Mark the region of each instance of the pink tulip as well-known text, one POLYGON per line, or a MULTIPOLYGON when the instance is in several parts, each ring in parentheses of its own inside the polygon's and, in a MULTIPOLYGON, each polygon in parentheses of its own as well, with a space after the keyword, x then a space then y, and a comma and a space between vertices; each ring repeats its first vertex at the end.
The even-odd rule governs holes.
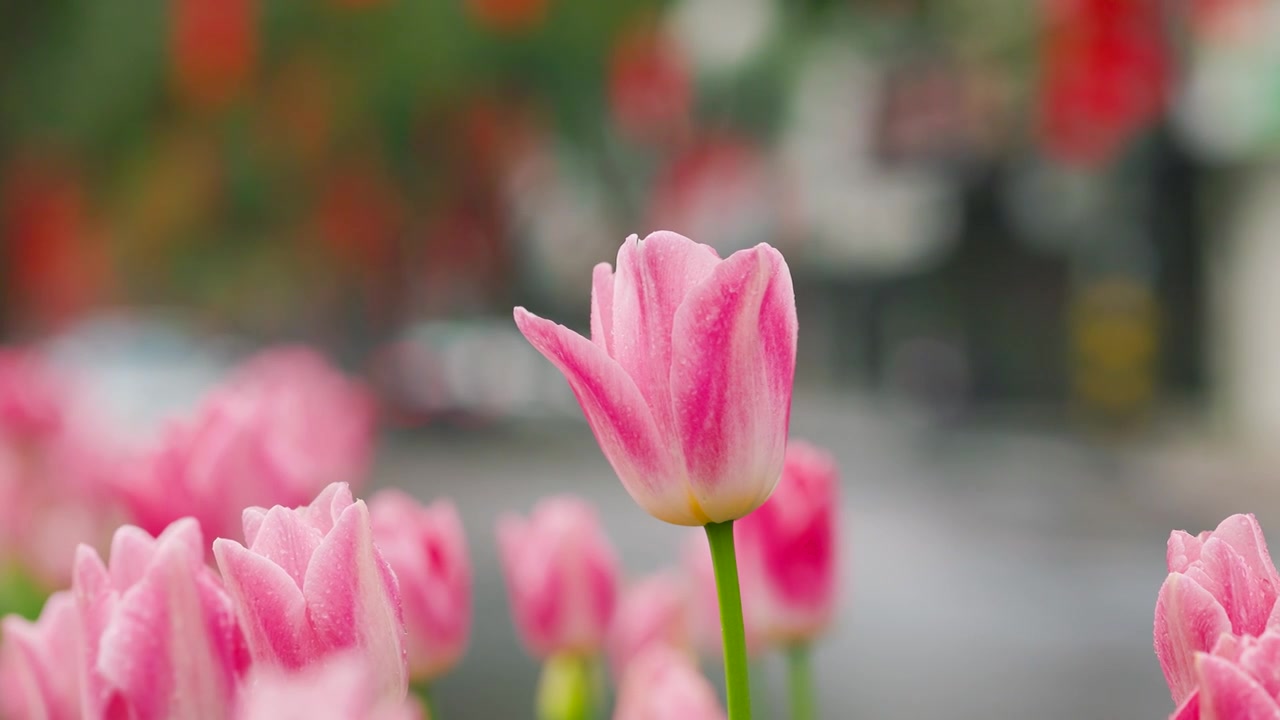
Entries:
POLYGON ((630 587, 624 592, 609 632, 609 654, 614 677, 619 680, 624 677, 626 669, 638 656, 654 646, 668 647, 688 651, 690 646, 687 610, 689 595, 684 584, 673 573, 659 573, 643 579, 630 587))
POLYGON ((1226 519, 1213 531, 1194 536, 1181 531, 1173 531, 1168 542, 1167 564, 1170 573, 1160 589, 1155 612, 1154 635, 1155 648, 1175 703, 1181 703, 1195 688, 1194 653, 1210 651, 1222 633, 1237 635, 1257 635, 1262 633, 1273 613, 1280 588, 1280 577, 1269 555, 1262 531, 1254 516, 1237 514, 1226 519))
POLYGON ((291 510, 278 505, 269 510, 255 507, 244 510, 246 546, 223 537, 214 541, 213 552, 223 576, 255 663, 294 670, 338 651, 356 650, 373 669, 380 682, 380 691, 392 697, 403 697, 407 687, 403 624, 397 579, 374 544, 368 509, 363 500, 354 500, 348 485, 336 482, 321 492, 310 505, 291 510))
POLYGON ((652 515, 670 523, 693 526, 739 519, 766 501, 779 477, 787 437, 796 354, 797 322, 791 276, 782 255, 764 243, 721 260, 713 249, 671 232, 655 232, 642 241, 632 235, 618 251, 616 275, 605 263, 594 268, 590 341, 564 327, 515 308, 515 321, 528 340, 566 376, 604 453, 632 498, 652 515))
POLYGON ((65 399, 60 382, 53 372, 34 351, 0 349, 0 437, 21 443, 40 441, 56 433, 62 423, 65 407, 65 399))
POLYGON ((171 424, 155 451, 144 459, 137 471, 124 475, 118 491, 140 526, 153 531, 183 516, 197 517, 208 536, 240 539, 241 510, 248 506, 303 505, 333 482, 361 483, 369 465, 374 417, 369 396, 361 387, 326 364, 322 358, 309 350, 287 348, 268 351, 247 362, 229 381, 214 390, 191 418, 171 424))
POLYGON ((266 351, 251 359, 231 378, 228 391, 255 405, 260 424, 273 431, 261 437, 260 451, 265 464, 279 480, 281 487, 293 493, 297 501, 291 499, 276 501, 288 505, 303 504, 332 482, 346 482, 357 486, 365 480, 371 458, 373 434, 376 417, 372 395, 363 385, 342 374, 317 353, 304 347, 282 347, 266 351))
POLYGON ((615 608, 618 580, 618 562, 613 548, 600 526, 594 508, 583 500, 563 495, 539 501, 528 520, 514 515, 503 516, 498 523, 498 543, 515 624, 529 652, 536 657, 545 658, 558 653, 594 654, 601 648, 615 608))
MULTIPOLYGON (((712 560, 706 536, 699 530, 688 535, 681 549, 682 570, 689 582, 691 597, 688 611, 695 644, 701 653, 716 660, 722 659, 722 634, 719 604, 712 560)), ((766 626, 761 599, 763 594, 763 584, 758 565, 739 562, 739 579, 744 621, 745 640, 749 656, 756 656, 764 647, 763 631, 766 626)), ((735 540, 737 535, 735 524, 735 540)))
POLYGON ((788 644, 812 640, 829 624, 834 613, 837 582, 838 471, 833 457, 808 443, 792 442, 788 449, 781 479, 774 493, 766 503, 735 525, 740 565, 753 565, 752 573, 760 579, 760 593, 752 599, 760 604, 761 631, 771 643, 788 644))
POLYGON ((706 678, 700 674, 689 656, 669 648, 655 647, 645 653, 629 667, 620 689, 613 720, 668 720, 676 717, 682 720, 724 720, 725 713, 714 690, 706 678))
POLYGON ((447 673, 464 654, 468 643, 472 610, 472 578, 465 534, 458 512, 450 501, 442 500, 425 507, 401 491, 390 489, 376 494, 369 503, 376 544, 399 580, 407 634, 406 642, 410 676, 414 679, 428 681, 447 673))
POLYGON ((1192 668, 1192 678, 1197 687, 1171 716, 1171 720, 1271 720, 1280 717, 1280 630, 1270 628, 1259 637, 1224 634, 1215 643, 1212 653, 1196 652, 1192 668))
MULTIPOLYGON (((172 525, 156 539, 132 525, 118 529, 112 543, 109 568, 87 545, 78 548, 73 586, 82 641, 82 712, 87 720, 130 718, 134 720, 224 719, 233 710, 238 683, 248 664, 248 655, 229 599, 215 574, 204 564, 205 551, 199 525, 187 518, 172 525)), ((60 671, 67 672, 66 657, 61 658, 60 671)))
POLYGON ((97 427, 67 423, 42 446, 38 463, 8 480, 17 483, 6 491, 5 469, 0 466, 0 496, 8 496, 2 502, 9 503, 10 523, 0 535, 0 555, 6 542, 18 561, 43 587, 52 588, 70 586, 77 546, 82 543, 104 551, 115 529, 122 523, 122 513, 110 494, 111 474, 117 471, 115 451, 105 440, 97 427))
POLYGON ((360 654, 336 654, 296 672, 285 672, 276 666, 255 670, 235 720, 428 720, 417 700, 386 696, 373 669, 360 654))
POLYGON ((77 720, 80 716, 80 702, 79 673, 66 665, 80 654, 78 624, 74 597, 68 592, 59 592, 48 598, 38 621, 33 623, 16 616, 8 616, 3 620, 0 650, 0 716, 12 720, 77 720))

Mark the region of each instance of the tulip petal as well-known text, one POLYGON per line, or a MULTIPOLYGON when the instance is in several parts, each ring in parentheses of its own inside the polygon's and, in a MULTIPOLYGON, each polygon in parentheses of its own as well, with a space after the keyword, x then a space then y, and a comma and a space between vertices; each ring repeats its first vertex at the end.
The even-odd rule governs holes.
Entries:
POLYGON ((242 513, 243 540, 245 547, 252 547, 254 542, 268 511, 266 508, 258 507, 257 506, 245 508, 242 513))
MULTIPOLYGON (((77 547, 73 572, 73 589, 79 621, 80 633, 83 640, 81 645, 82 663, 91 666, 98 654, 98 641, 109 622, 114 609, 116 597, 113 591, 109 572, 94 549, 82 544, 77 547)), ((93 673, 89 673, 82 690, 86 702, 98 703, 105 690, 101 680, 93 673)))
POLYGON ((1204 541, 1200 538, 1189 534, 1184 531, 1175 530, 1171 534, 1167 544, 1167 562, 1168 572, 1184 572, 1194 562, 1200 559, 1200 555, 1204 541))
POLYGON ((688 294, 713 272, 721 261, 711 248, 672 232, 654 232, 639 242, 633 234, 619 249, 614 287, 613 312, 613 327, 624 331, 613 335, 611 355, 633 380, 647 402, 659 431, 665 437, 674 437, 676 419, 671 403, 671 373, 674 342, 673 331, 678 309, 688 294))
POLYGON ((1202 653, 1197 656, 1196 662, 1200 677, 1199 692, 1200 717, 1204 720, 1280 720, 1280 705, 1253 679, 1240 668, 1225 659, 1202 653))
MULTIPOLYGON (((1271 697, 1280 697, 1280 634, 1269 632, 1257 637, 1238 640, 1226 646, 1220 641, 1213 651, 1213 655, 1235 663, 1245 672, 1253 677, 1271 697)), ((1234 636, 1224 636, 1223 640, 1230 638, 1234 636)))
POLYGON ((683 471, 673 458, 635 382, 600 347, 567 328, 536 316, 518 306, 514 312, 516 324, 532 345, 557 367, 567 379, 602 450, 630 495, 643 507, 665 521, 662 510, 670 497, 683 498, 684 488, 672 485, 671 478, 683 478, 683 471))
POLYGON ((307 567, 312 555, 324 538, 318 530, 303 523, 296 512, 277 505, 267 512, 249 549, 273 561, 287 572, 298 587, 302 587, 307 567))
POLYGON ((614 275, 611 266, 607 263, 600 263, 594 267, 591 298, 591 340, 612 357, 613 349, 613 323, 614 275))
POLYGON ((388 691, 403 694, 407 686, 402 619, 400 612, 399 594, 394 578, 378 556, 374 546, 367 506, 363 501, 357 501, 342 512, 334 526, 314 552, 303 583, 308 619, 320 646, 327 650, 360 646, 372 663, 379 664, 376 673, 388 691))
POLYGON ((0 697, 0 716, 19 718, 43 718, 47 720, 73 720, 80 717, 80 695, 76 653, 78 649, 78 619, 74 597, 68 592, 57 592, 49 597, 36 622, 31 622, 15 615, 6 616, 0 623, 0 697))
POLYGON ((296 509, 299 514, 307 524, 315 528, 324 535, 329 533, 345 509, 355 502, 349 484, 344 482, 335 482, 325 487, 310 504, 296 509))
POLYGON ((129 587, 138 581, 154 555, 156 546, 156 539, 140 528, 132 525, 126 525, 119 528, 113 536, 109 555, 111 559, 109 572, 113 587, 120 589, 129 587))
POLYGON ((1276 588, 1263 577, 1257 576, 1243 557, 1232 545, 1216 535, 1205 542, 1202 550, 1200 567, 1190 567, 1185 575, 1197 582, 1219 602, 1232 622, 1231 632, 1240 635, 1258 635, 1265 629, 1267 620, 1276 603, 1276 588))
POLYGON ((1182 702, 1196 687, 1194 657, 1196 652, 1206 652, 1213 647, 1221 634, 1230 632, 1231 626, 1225 610, 1207 590, 1194 581, 1179 573, 1170 573, 1159 591, 1155 614, 1155 650, 1175 702, 1182 702))
POLYGON ((781 473, 786 442, 796 358, 797 322, 792 281, 784 258, 770 246, 762 245, 736 253, 718 265, 712 275, 690 293, 676 314, 671 378, 672 400, 677 417, 677 428, 694 495, 708 519, 717 522, 740 518, 768 498, 781 473), (732 491, 719 491, 720 483, 731 483, 732 491))
MULTIPOLYGON (((158 542, 156 553, 144 576, 123 594, 112 621, 102 636, 96 670, 128 703, 139 720, 169 718, 224 718, 231 712, 226 702, 232 697, 234 682, 229 666, 218 663, 197 578, 203 566, 203 554, 194 557, 184 542, 191 531, 181 529, 158 542)), ((192 520, 196 536, 200 532, 192 520)))
POLYGON ((1227 518, 1213 531, 1212 536, 1225 542, 1237 551, 1256 577, 1267 580, 1273 585, 1280 584, 1280 577, 1270 556, 1262 530, 1253 514, 1236 514, 1227 518))
POLYGON ((1174 713, 1170 715, 1169 720, 1200 720, 1199 691, 1192 693, 1178 708, 1174 713))
POLYGON ((238 609, 241 625, 249 650, 255 659, 273 659, 288 669, 299 669, 310 659, 311 641, 306 618, 306 609, 302 591, 285 570, 268 559, 249 550, 233 540, 219 538, 213 542, 213 552, 228 592, 238 609))

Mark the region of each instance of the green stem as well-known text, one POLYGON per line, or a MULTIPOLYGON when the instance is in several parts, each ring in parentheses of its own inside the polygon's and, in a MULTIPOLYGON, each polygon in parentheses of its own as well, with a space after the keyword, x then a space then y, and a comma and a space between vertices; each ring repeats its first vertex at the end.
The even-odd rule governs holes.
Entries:
POLYGON ((729 720, 751 720, 751 701, 744 625, 732 520, 724 523, 710 523, 705 526, 712 558, 721 618, 724 652, 725 680, 729 720))
POLYGON ((426 710, 428 720, 440 720, 440 717, 431 686, 428 682, 415 682, 412 687, 413 692, 418 696, 426 710))
POLYGON ((788 675, 791 706, 791 720, 814 720, 816 713, 809 644, 801 642, 790 646, 788 653, 788 675))
POLYGON ((593 686, 592 659, 575 654, 563 653, 552 656, 544 663, 542 676, 539 682, 536 714, 539 720, 592 720, 597 697, 596 690, 593 686))

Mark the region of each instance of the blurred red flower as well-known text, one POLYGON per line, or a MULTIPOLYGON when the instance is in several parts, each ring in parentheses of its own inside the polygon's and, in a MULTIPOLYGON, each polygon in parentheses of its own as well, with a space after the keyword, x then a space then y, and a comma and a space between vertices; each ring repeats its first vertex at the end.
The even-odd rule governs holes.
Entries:
POLYGON ((0 264, 5 271, 0 284, 19 313, 38 328, 47 329, 72 320, 101 299, 108 284, 109 271, 105 239, 92 231, 82 185, 74 173, 58 170, 39 162, 14 164, 6 174, 0 211, 0 237, 8 238, 7 251, 0 264))
POLYGON ((1047 31, 1042 49, 1044 53, 1041 130, 1046 152, 1060 160, 1080 164, 1099 164, 1111 158, 1128 139, 1158 119, 1164 110, 1172 73, 1161 0, 1049 0, 1047 31))
POLYGON ((258 41, 253 0, 175 0, 171 6, 171 43, 173 80, 179 95, 191 105, 204 109, 219 108, 234 98, 249 77, 256 58, 258 41))
POLYGON ((660 141, 679 131, 686 123, 693 100, 693 86, 688 65, 678 46, 651 23, 642 23, 628 29, 619 40, 612 53, 609 66, 608 93, 611 113, 619 130, 631 139, 643 141, 660 141))

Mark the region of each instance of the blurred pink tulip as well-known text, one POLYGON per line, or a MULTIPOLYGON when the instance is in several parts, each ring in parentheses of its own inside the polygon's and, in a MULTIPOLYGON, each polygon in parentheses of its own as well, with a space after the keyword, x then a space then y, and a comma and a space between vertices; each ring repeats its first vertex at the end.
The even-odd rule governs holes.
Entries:
POLYGON ((1259 720, 1280 718, 1280 630, 1270 629, 1258 637, 1224 634, 1217 640, 1211 653, 1196 652, 1192 668, 1192 681, 1196 688, 1171 716, 1171 720, 1259 720))
POLYGON ((674 573, 660 573, 642 579, 625 590, 609 631, 609 654, 614 679, 621 680, 625 675, 626 668, 640 655, 653 646, 670 647, 687 652, 691 650, 687 613, 689 594, 686 587, 674 573))
POLYGON ((723 720, 726 716, 714 689, 688 656, 672 649, 658 646, 648 650, 629 667, 622 682, 613 720, 668 720, 676 717, 682 720, 723 720))
POLYGON ((837 582, 838 471, 833 458, 827 453, 807 443, 792 442, 788 448, 781 479, 774 493, 766 503, 735 526, 740 566, 753 565, 752 574, 759 578, 760 592, 754 599, 760 606, 761 631, 769 642, 787 644, 812 640, 829 624, 834 613, 837 582))
POLYGON ((77 720, 80 716, 80 702, 79 673, 67 665, 81 654, 75 600, 70 592, 58 592, 48 598, 38 621, 33 623, 14 615, 4 618, 0 632, 0 717, 12 720, 77 720))
POLYGON ((135 473, 125 475, 118 490, 139 525, 153 532, 180 517, 196 516, 208 536, 240 539, 240 516, 244 507, 281 504, 290 507, 304 504, 333 482, 362 483, 370 460, 374 418, 370 397, 360 386, 329 366, 322 357, 306 349, 284 348, 264 352, 241 367, 228 382, 213 391, 191 419, 171 425, 154 453, 145 459, 135 473))
POLYGON ((365 658, 358 654, 337 654, 295 672, 286 672, 277 667, 254 669, 236 720, 429 720, 416 700, 388 696, 383 692, 374 668, 367 663, 365 658))
POLYGON ((738 519, 767 500, 781 472, 788 428, 796 354, 797 320, 790 272, 781 254, 764 243, 721 260, 713 249, 671 232, 655 232, 642 241, 632 235, 618 251, 616 274, 603 262, 594 269, 590 341, 564 327, 516 308, 515 321, 528 340, 566 376, 604 453, 633 499, 652 515, 670 523, 693 526, 738 519))
POLYGON ((404 492, 391 489, 379 492, 369 502, 375 541, 384 558, 395 572, 399 582, 407 634, 406 643, 410 677, 416 680, 431 680, 448 672, 464 654, 468 643, 472 612, 472 585, 471 564, 462 522, 452 502, 443 499, 425 507, 404 492))
MULTIPOLYGON (((694 643, 700 653, 717 661, 722 659, 722 634, 719 604, 712 560, 706 536, 699 530, 688 535, 681 549, 682 571, 688 579, 691 596, 688 610, 694 643)), ((764 648, 763 629, 766 624, 762 615, 763 605, 761 601, 763 590, 758 565, 739 562, 739 580, 744 619, 745 640, 749 656, 756 656, 764 648)))
POLYGON ((374 544, 368 509, 362 500, 354 500, 348 485, 336 482, 321 492, 310 505, 294 509, 276 506, 269 510, 255 507, 244 510, 245 545, 222 537, 213 542, 213 551, 240 621, 252 657, 258 665, 294 670, 338 651, 355 650, 380 681, 379 692, 400 699, 407 689, 403 623, 397 579, 374 544))
POLYGON ((22 443, 40 441, 56 433, 62 423, 65 406, 65 399, 61 384, 53 372, 35 352, 30 350, 0 349, 0 439, 22 443))
POLYGON ((585 501, 562 495, 540 501, 528 519, 509 514, 499 520, 497 531, 499 548, 515 625, 531 655, 544 659, 556 653, 594 654, 601 649, 615 609, 618 581, 618 562, 614 549, 600 526, 595 509, 585 501))
MULTIPOLYGON (((71 584, 76 547, 83 543, 103 551, 107 547, 113 532, 121 523, 123 514, 111 495, 112 475, 120 470, 115 450, 97 426, 67 423, 43 447, 38 468, 17 478, 19 486, 9 500, 17 504, 9 509, 14 513, 12 525, 8 529, 10 550, 31 575, 46 588, 66 587, 71 584)), ((7 482, 0 476, 0 487, 7 482)), ((0 539, 0 554, 5 542, 0 539)))
MULTIPOLYGON (((250 661, 229 599, 214 572, 205 563, 205 547, 198 524, 189 518, 176 522, 155 539, 135 526, 124 526, 117 530, 112 543, 109 566, 105 566, 95 550, 83 545, 77 551, 73 586, 82 641, 83 717, 89 720, 128 718, 134 720, 225 719, 233 710, 239 681, 250 661)), ((61 658, 61 671, 66 672, 66 658, 61 658)))
POLYGON ((338 371, 322 355, 304 347, 282 347, 263 352, 246 362, 230 381, 228 391, 243 398, 246 404, 255 405, 259 421, 271 432, 262 436, 259 449, 264 462, 279 480, 281 488, 294 494, 281 504, 303 504, 332 482, 347 482, 358 488, 366 478, 370 463, 376 418, 373 396, 365 386, 338 371))
POLYGON ((1237 514, 1226 519, 1213 531, 1194 536, 1175 530, 1168 541, 1167 561, 1170 572, 1160 590, 1155 611, 1154 645, 1175 703, 1181 703, 1195 688, 1195 652, 1208 652, 1223 633, 1239 635, 1261 635, 1272 616, 1280 586, 1280 577, 1269 555, 1263 533, 1254 516, 1237 514))

